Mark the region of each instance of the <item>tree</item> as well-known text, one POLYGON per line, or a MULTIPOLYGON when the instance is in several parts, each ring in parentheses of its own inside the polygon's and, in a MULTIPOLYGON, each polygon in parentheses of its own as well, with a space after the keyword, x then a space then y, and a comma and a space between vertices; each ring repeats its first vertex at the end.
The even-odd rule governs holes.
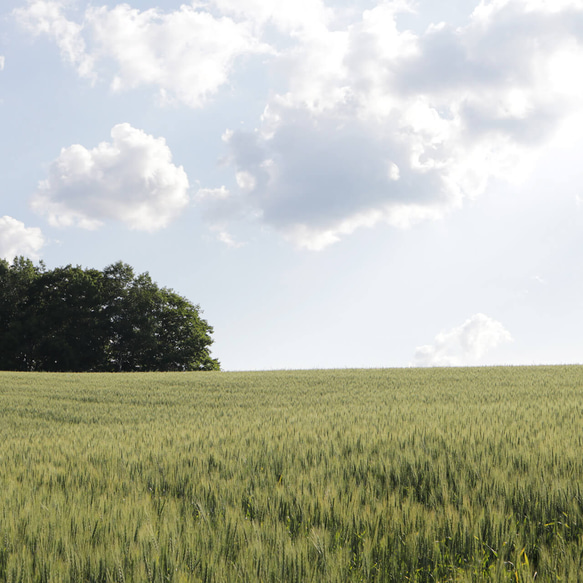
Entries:
POLYGON ((130 265, 119 262, 100 270, 68 266, 48 271, 41 263, 38 267, 25 258, 16 258, 11 266, 5 261, 0 262, 0 370, 82 371, 138 371, 219 370, 220 364, 210 354, 212 328, 200 315, 200 308, 172 290, 158 287, 147 273, 136 276, 130 265))
POLYGON ((27 332, 28 327, 24 314, 27 303, 31 285, 40 274, 44 273, 45 268, 42 262, 36 267, 31 260, 20 257, 16 257, 11 265, 6 261, 0 258, 0 370, 26 370, 28 356, 24 346, 30 342, 27 332))
POLYGON ((85 270, 79 267, 68 266, 39 274, 31 284, 23 312, 26 325, 29 369, 51 371, 86 371, 103 370, 107 368, 106 353, 108 330, 108 324, 103 310, 101 284, 102 274, 96 270, 85 270))

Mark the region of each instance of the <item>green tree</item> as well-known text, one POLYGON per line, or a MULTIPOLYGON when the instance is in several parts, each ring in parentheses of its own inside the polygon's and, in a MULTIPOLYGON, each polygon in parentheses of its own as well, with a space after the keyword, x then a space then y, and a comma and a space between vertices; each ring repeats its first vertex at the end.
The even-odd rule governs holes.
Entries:
POLYGON ((84 371, 143 371, 216 370, 220 368, 219 362, 210 355, 212 327, 200 316, 200 308, 169 289, 159 287, 147 273, 136 276, 132 267, 119 261, 101 271, 68 266, 48 271, 42 264, 38 266, 23 258, 16 258, 12 265, 2 261, 0 267, 0 370, 84 371))
POLYGON ((69 266, 45 272, 38 277, 31 284, 24 312, 30 356, 28 360, 32 369, 50 371, 97 371, 106 368, 106 349, 108 341, 108 324, 103 305, 102 280, 103 274, 96 270, 69 266))
POLYGON ((159 301, 156 336, 159 347, 163 346, 164 350, 156 350, 156 367, 161 370, 212 370, 218 367, 218 362, 211 358, 207 348, 212 343, 211 334, 213 330, 206 321, 200 318, 200 307, 192 304, 183 297, 168 289, 161 289, 158 293, 158 301, 159 301))
POLYGON ((122 371, 151 370, 171 371, 188 370, 216 370, 220 368, 219 362, 210 356, 212 327, 200 316, 200 308, 169 289, 159 287, 147 273, 136 276, 129 265, 119 262, 108 267, 104 271, 107 304, 106 313, 111 326, 110 330, 109 359, 111 369, 122 371))
POLYGON ((25 316, 25 312, 31 287, 35 280, 45 272, 45 267, 42 262, 37 266, 30 260, 23 257, 16 257, 11 265, 6 260, 0 259, 0 370, 28 370, 30 355, 27 348, 35 340, 28 337, 28 324, 25 316))

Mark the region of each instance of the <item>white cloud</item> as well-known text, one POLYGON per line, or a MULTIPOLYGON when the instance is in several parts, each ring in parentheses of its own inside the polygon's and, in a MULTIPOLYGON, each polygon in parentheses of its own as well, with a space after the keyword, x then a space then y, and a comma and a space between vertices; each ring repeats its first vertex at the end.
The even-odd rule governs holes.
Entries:
POLYGON ((15 9, 13 13, 17 20, 28 31, 35 35, 45 34, 55 42, 61 51, 62 58, 76 67, 80 76, 95 79, 95 74, 93 70, 94 63, 92 58, 86 51, 86 46, 83 36, 84 25, 68 20, 65 15, 63 3, 58 0, 30 0, 26 8, 15 9))
POLYGON ((227 17, 216 18, 209 12, 194 6, 183 5, 176 11, 165 13, 157 9, 140 10, 132 8, 127 4, 120 4, 111 9, 105 6, 87 8, 82 24, 66 19, 62 2, 44 0, 34 0, 27 8, 14 11, 17 19, 35 34, 47 34, 57 42, 64 58, 77 66, 80 73, 86 76, 95 75, 96 68, 107 69, 109 63, 113 63, 115 69, 111 83, 112 90, 122 90, 145 86, 157 87, 162 102, 176 100, 192 107, 199 107, 225 83, 237 57, 244 55, 264 52, 268 49, 254 38, 247 23, 238 23, 227 17))
POLYGON ((328 7, 320 0, 214 0, 185 4, 173 11, 135 9, 126 4, 88 8, 78 23, 66 16, 62 3, 55 0, 29 0, 28 7, 14 12, 20 21, 36 34, 48 34, 60 46, 63 57, 78 67, 81 74, 109 76, 113 90, 124 90, 144 86, 157 87, 162 101, 178 101, 192 107, 201 107, 226 83, 240 56, 270 53, 266 77, 273 82, 264 113, 255 131, 229 130, 224 136, 236 185, 212 210, 212 225, 253 217, 303 248, 320 249, 359 229, 382 224, 407 228, 419 221, 439 218, 485 192, 492 178, 519 182, 525 179, 556 132, 583 109, 583 82, 578 72, 583 66, 583 0, 481 0, 465 26, 455 28, 439 22, 420 34, 398 28, 398 12, 411 11, 412 1, 381 1, 356 16, 355 10, 328 7))
POLYGON ((0 55, 0 70, 1 72, 4 68, 5 64, 5 57, 0 55))
POLYGON ((88 11, 87 19, 91 22, 96 42, 99 47, 98 55, 113 58, 120 68, 113 85, 115 89, 132 88, 141 85, 157 85, 162 94, 178 100, 192 107, 199 107, 226 82, 235 59, 241 55, 257 53, 266 50, 252 36, 248 26, 244 23, 237 23, 227 17, 215 18, 209 13, 184 5, 177 11, 165 14, 155 10, 140 11, 125 5, 119 5, 110 11, 104 7, 88 11))
POLYGON ((78 144, 62 149, 59 157, 50 164, 48 178, 39 184, 39 188, 32 200, 33 209, 48 217, 50 224, 57 226, 77 226, 90 229, 99 227, 106 219, 119 220, 135 230, 154 231, 167 226, 188 204, 188 180, 183 168, 172 165, 172 154, 163 138, 156 138, 123 122, 111 130, 112 142, 104 142, 90 150, 78 144))
POLYGON ((437 335, 432 345, 421 346, 416 348, 413 364, 415 366, 459 366, 475 364, 479 364, 482 358, 489 352, 504 343, 512 340, 511 334, 507 331, 501 323, 483 314, 478 313, 466 320, 463 324, 447 332, 443 332, 437 335))
POLYGON ((234 248, 239 248, 245 245, 244 243, 234 240, 232 236, 229 232, 218 229, 214 229, 217 233, 217 239, 224 244, 229 247, 234 248))
POLYGON ((38 228, 27 227, 21 222, 9 216, 0 217, 0 257, 10 261, 15 257, 21 255, 34 259, 38 259, 38 253, 45 243, 41 230, 38 228))
POLYGON ((236 181, 239 187, 244 191, 251 191, 255 189, 256 185, 256 180, 254 176, 248 172, 245 171, 236 173, 236 181))
POLYGON ((288 77, 288 91, 271 97, 257 132, 232 131, 226 137, 235 176, 253 176, 253 189, 239 179, 240 195, 230 198, 240 206, 242 197, 255 216, 303 248, 320 249, 361 228, 383 223, 406 228, 421 220, 438 218, 484 192, 492 178, 519 182, 527 176, 556 131, 581 109, 583 86, 576 73, 583 65, 583 11, 576 2, 565 2, 561 12, 546 3, 510 1, 483 4, 489 8, 487 16, 477 10, 466 27, 454 29, 444 24, 433 26, 420 35, 398 29, 395 12, 408 4, 382 3, 342 30, 327 30, 316 39, 308 38, 281 53, 277 64, 288 77))

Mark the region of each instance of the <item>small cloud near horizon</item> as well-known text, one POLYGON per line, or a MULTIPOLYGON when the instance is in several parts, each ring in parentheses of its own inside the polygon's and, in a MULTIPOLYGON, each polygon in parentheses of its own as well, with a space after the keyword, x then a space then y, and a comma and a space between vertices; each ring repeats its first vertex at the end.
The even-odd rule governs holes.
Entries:
POLYGON ((466 320, 463 324, 448 331, 439 333, 435 338, 433 344, 417 347, 414 355, 413 366, 423 367, 444 366, 463 366, 480 364, 483 357, 488 353, 503 344, 513 340, 511 335, 500 322, 479 312, 466 320))

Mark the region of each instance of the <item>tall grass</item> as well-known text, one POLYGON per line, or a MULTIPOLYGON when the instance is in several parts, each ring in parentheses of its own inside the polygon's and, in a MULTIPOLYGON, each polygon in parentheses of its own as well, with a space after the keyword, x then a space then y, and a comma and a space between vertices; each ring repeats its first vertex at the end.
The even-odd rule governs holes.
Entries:
POLYGON ((583 367, 519 367, 515 368, 272 372, 268 373, 0 374, 0 582, 289 582, 582 581, 583 574, 583 367))

